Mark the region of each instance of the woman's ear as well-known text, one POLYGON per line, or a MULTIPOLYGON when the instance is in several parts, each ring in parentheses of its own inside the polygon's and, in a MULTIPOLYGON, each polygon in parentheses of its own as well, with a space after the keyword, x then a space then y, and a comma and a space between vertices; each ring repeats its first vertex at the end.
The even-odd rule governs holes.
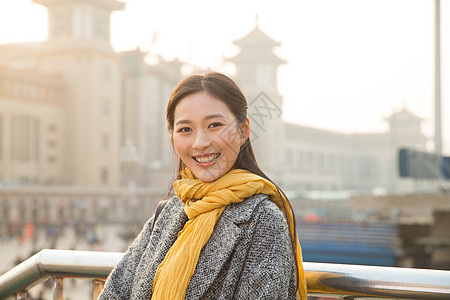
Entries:
POLYGON ((242 146, 249 137, 250 133, 250 126, 249 119, 247 116, 246 121, 240 124, 241 138, 241 144, 242 146))

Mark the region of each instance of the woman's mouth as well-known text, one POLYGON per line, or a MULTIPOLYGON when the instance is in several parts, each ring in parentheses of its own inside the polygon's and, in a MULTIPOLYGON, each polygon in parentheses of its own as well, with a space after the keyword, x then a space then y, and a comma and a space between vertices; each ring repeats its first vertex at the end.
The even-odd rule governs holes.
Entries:
POLYGON ((193 156, 193 159, 199 163, 210 163, 216 160, 220 155, 220 153, 215 154, 206 155, 198 156, 193 156))

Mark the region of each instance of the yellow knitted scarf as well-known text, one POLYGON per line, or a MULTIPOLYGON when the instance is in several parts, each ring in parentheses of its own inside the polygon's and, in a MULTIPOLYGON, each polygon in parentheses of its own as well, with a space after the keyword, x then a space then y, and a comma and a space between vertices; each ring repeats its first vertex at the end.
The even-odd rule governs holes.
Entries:
MULTIPOLYGON (((153 282, 153 294, 152 299, 168 299, 173 300, 184 299, 187 288, 196 266, 201 250, 211 236, 215 225, 226 206, 231 203, 241 202, 245 199, 259 193, 269 195, 281 210, 293 228, 293 216, 287 206, 287 217, 280 196, 274 185, 269 181, 251 172, 240 169, 233 169, 217 180, 212 182, 204 182, 196 178, 189 169, 185 168, 181 174, 182 178, 174 182, 173 187, 178 198, 185 204, 184 209, 189 219, 182 230, 178 233, 178 238, 169 250, 164 259, 158 267, 153 282)), ((306 282, 302 262, 301 248, 297 237, 295 237, 297 244, 296 258, 299 266, 299 275, 298 299, 306 300, 306 282)))

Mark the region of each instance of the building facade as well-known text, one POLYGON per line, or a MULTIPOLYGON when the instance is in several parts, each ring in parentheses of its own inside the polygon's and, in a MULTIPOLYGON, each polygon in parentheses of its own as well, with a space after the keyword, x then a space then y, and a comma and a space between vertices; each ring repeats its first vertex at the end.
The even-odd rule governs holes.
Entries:
MULTIPOLYGON (((177 164, 165 122, 165 108, 173 88, 186 74, 181 73, 185 63, 176 60, 168 61, 159 56, 152 65, 145 61, 148 54, 139 49, 118 53, 113 51, 110 41, 110 13, 124 8, 124 4, 114 0, 83 1, 79 0, 34 0, 49 9, 49 37, 47 42, 0 45, 0 181, 4 188, 27 186, 55 186, 103 187, 154 188, 167 192, 177 164)), ((278 67, 287 62, 273 53, 274 49, 282 45, 268 36, 257 25, 248 34, 233 42, 240 50, 238 55, 225 59, 236 66, 236 72, 232 75, 247 97, 252 128, 251 137, 258 161, 265 172, 287 190, 345 190, 366 193, 379 190, 389 193, 409 192, 413 188, 411 180, 401 179, 397 173, 397 152, 401 146, 425 151, 427 138, 423 135, 420 125, 422 120, 409 112, 406 108, 385 119, 390 128, 387 132, 346 134, 287 123, 282 118, 283 98, 278 89, 278 67)))

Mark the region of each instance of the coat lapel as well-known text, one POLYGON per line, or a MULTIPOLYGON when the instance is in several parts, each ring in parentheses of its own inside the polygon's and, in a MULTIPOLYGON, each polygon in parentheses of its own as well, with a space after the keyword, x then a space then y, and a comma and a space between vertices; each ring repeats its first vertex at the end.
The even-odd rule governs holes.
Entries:
POLYGON ((183 204, 179 199, 175 198, 170 200, 166 205, 156 222, 152 232, 148 232, 151 236, 150 240, 140 261, 136 271, 138 275, 133 287, 132 299, 146 299, 151 298, 151 294, 153 284, 153 280, 148 280, 154 278, 157 268, 164 258, 171 246, 177 238, 178 233, 183 227, 187 219, 187 217, 183 209, 183 204))
POLYGON ((224 211, 216 225, 212 235, 201 251, 196 268, 186 292, 186 299, 190 294, 196 296, 191 298, 201 298, 218 276, 225 264, 229 259, 242 237, 243 231, 240 224, 245 223, 250 219, 256 205, 262 201, 266 196, 259 197, 259 195, 250 198, 241 203, 229 205, 224 211))
POLYGON ((240 238, 241 234, 241 229, 230 220, 221 218, 218 222, 212 235, 201 251, 196 268, 186 292, 186 296, 192 294, 201 297, 207 290, 217 277, 224 264, 229 258, 240 238))

